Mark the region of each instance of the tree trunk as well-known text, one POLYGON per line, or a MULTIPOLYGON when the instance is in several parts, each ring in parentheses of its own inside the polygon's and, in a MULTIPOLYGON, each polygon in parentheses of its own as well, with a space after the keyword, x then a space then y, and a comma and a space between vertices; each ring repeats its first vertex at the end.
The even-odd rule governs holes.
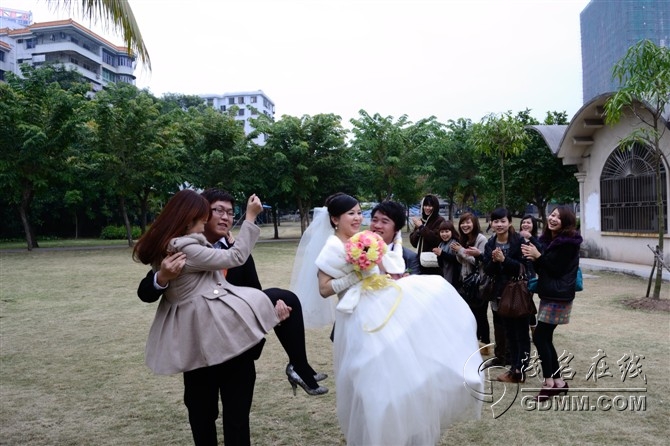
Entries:
POLYGON ((539 218, 542 222, 542 228, 546 227, 547 218, 546 213, 546 209, 548 202, 542 197, 537 197, 536 195, 536 203, 535 203, 538 209, 539 218))
POLYGON ((141 234, 144 234, 146 231, 148 216, 148 202, 151 192, 150 190, 142 192, 144 193, 136 195, 140 203, 140 226, 141 234))
POLYGON ((451 191, 448 195, 449 202, 448 213, 448 218, 449 220, 453 220, 453 213, 454 201, 456 192, 455 190, 451 190, 451 191))
POLYGON ((272 209, 272 215, 274 231, 274 239, 279 239, 278 228, 278 216, 277 205, 275 204, 272 209))
POLYGON ((305 231, 309 223, 309 218, 310 202, 305 203, 300 198, 297 203, 300 214, 301 232, 301 236, 305 231))
MULTIPOLYGON (((658 252, 661 261, 663 260, 664 246, 665 218, 662 197, 662 187, 664 187, 661 181, 661 173, 660 169, 661 165, 661 154, 657 140, 656 152, 657 157, 655 177, 656 175, 656 197, 658 213, 658 252)), ((660 295, 662 284, 662 278, 663 268, 660 261, 657 264, 657 270, 653 293, 652 296, 653 299, 660 299, 660 295)))
POLYGON ((78 217, 76 209, 74 212, 75 236, 75 240, 79 239, 78 238, 78 217))
POLYGON ((133 247, 132 230, 128 216, 126 208, 125 201, 124 197, 119 197, 119 202, 120 212, 121 212, 126 230, 127 239, 129 247, 133 247))
POLYGON ((27 248, 30 252, 33 248, 37 248, 39 247, 32 227, 29 220, 29 211, 34 195, 34 189, 29 185, 25 185, 22 192, 21 201, 19 209, 21 221, 23 226, 27 244, 27 248))

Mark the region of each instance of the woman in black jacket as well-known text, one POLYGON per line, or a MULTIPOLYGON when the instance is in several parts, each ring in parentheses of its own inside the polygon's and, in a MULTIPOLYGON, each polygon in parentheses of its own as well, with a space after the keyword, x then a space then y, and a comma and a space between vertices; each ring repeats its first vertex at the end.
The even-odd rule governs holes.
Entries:
MULTIPOLYGON (((434 248, 438 247, 441 241, 439 233, 439 228, 444 219, 439 213, 439 200, 437 196, 429 194, 422 199, 421 206, 422 215, 420 219, 415 217, 413 220, 414 228, 409 237, 411 245, 417 249, 417 255, 420 256, 422 252, 432 252, 434 248)), ((428 267, 421 265, 421 274, 430 274, 441 275, 441 271, 439 267, 428 267)))
POLYGON ((540 304, 537 318, 538 322, 533 338, 542 366, 544 381, 540 393, 535 397, 537 401, 543 401, 563 392, 567 393, 568 385, 561 377, 556 349, 553 344, 553 333, 557 325, 568 323, 574 297, 577 272, 579 264, 579 251, 582 239, 576 228, 576 216, 570 207, 560 205, 547 217, 547 225, 540 239, 545 248, 542 253, 531 243, 522 247, 524 256, 533 261, 538 275, 538 287, 537 292, 540 298, 540 304))
MULTIPOLYGON (((498 381, 514 383, 521 383, 525 381, 523 372, 530 355, 529 317, 501 317, 497 312, 501 294, 508 282, 520 274, 521 266, 525 261, 520 247, 525 241, 513 228, 511 215, 506 208, 498 208, 491 213, 490 220, 494 234, 486 244, 483 260, 483 271, 494 280, 494 298, 491 304, 494 316, 494 328, 497 322, 504 327, 509 352, 511 367, 508 372, 497 377, 498 381)), ((499 336, 496 332, 496 342, 499 336)))

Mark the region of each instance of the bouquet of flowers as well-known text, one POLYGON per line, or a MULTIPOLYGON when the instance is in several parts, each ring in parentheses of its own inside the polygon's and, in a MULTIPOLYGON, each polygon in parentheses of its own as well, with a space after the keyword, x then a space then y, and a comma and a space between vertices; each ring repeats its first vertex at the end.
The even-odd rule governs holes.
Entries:
POLYGON ((367 230, 354 234, 345 245, 346 261, 353 265, 355 271, 366 271, 381 263, 383 255, 387 252, 387 245, 379 235, 371 231, 367 230))

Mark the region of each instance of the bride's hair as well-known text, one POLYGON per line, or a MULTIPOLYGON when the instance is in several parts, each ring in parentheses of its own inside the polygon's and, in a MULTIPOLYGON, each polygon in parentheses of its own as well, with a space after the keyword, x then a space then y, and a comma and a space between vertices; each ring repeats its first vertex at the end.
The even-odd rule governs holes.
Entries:
MULTIPOLYGON (((325 203, 327 207, 330 217, 338 217, 351 209, 358 204, 358 200, 351 196, 341 192, 339 192, 330 196, 326 199, 325 203)), ((330 223, 333 228, 335 228, 335 224, 334 224, 331 219, 330 223)))

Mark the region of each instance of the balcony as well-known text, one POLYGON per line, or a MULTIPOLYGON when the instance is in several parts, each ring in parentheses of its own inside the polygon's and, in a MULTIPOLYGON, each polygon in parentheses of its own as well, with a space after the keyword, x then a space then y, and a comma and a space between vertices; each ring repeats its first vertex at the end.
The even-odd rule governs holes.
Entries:
POLYGON ((90 59, 96 63, 101 64, 101 55, 86 49, 80 45, 77 44, 70 41, 58 41, 54 42, 46 41, 37 45, 31 49, 25 51, 32 53, 47 53, 70 52, 74 52, 90 59))

